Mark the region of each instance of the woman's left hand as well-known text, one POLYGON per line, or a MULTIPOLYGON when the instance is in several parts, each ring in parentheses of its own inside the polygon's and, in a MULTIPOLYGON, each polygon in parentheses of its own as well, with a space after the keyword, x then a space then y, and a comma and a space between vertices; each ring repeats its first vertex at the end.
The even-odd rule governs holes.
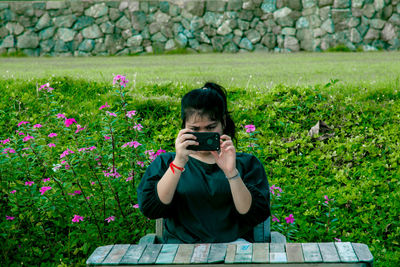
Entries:
POLYGON ((221 144, 220 145, 220 149, 219 153, 216 151, 211 151, 212 154, 215 158, 217 164, 223 171, 227 177, 231 177, 235 175, 236 175, 236 151, 233 142, 229 136, 227 135, 222 135, 220 140, 221 144))

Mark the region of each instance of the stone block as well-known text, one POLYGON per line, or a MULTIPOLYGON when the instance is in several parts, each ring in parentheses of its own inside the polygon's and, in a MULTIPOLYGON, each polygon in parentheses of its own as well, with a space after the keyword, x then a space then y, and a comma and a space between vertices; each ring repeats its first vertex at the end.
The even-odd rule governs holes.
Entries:
POLYGON ((283 0, 283 6, 281 7, 287 7, 294 11, 301 11, 303 7, 302 4, 302 0, 283 0))
POLYGON ((169 2, 165 1, 161 1, 160 4, 160 11, 164 13, 169 13, 169 10, 170 6, 169 2))
POLYGON ((246 30, 245 35, 247 38, 253 45, 257 43, 261 40, 261 34, 257 31, 255 29, 251 29, 247 31, 246 30))
POLYGON ((136 30, 138 31, 142 31, 145 28, 146 24, 146 14, 142 11, 137 11, 132 13, 132 21, 131 25, 129 25, 130 23, 126 16, 121 17, 118 21, 117 24, 119 23, 122 27, 123 29, 132 27, 136 30))
POLYGON ((97 18, 105 15, 108 14, 108 6, 104 3, 98 3, 100 4, 96 4, 85 10, 85 15, 90 17, 97 18))
POLYGON ((127 30, 123 30, 121 34, 122 38, 126 40, 127 39, 131 37, 132 37, 133 34, 131 29, 125 29, 127 30))
POLYGON ((362 9, 362 14, 368 18, 372 18, 375 14, 375 12, 376 12, 374 7, 373 4, 365 4, 363 8, 362 9))
POLYGON ((296 28, 291 28, 287 27, 282 29, 282 34, 285 35, 296 35, 296 28))
POLYGON ((320 8, 319 12, 321 20, 324 21, 330 18, 331 18, 331 7, 329 6, 321 8, 320 8))
POLYGON ((389 18, 389 22, 397 26, 400 26, 400 15, 398 14, 394 14, 389 18))
POLYGON ((66 15, 64 16, 60 16, 53 18, 53 22, 56 27, 58 28, 63 27, 70 28, 74 24, 77 19, 75 15, 66 15))
POLYGON ((393 12, 393 7, 392 5, 388 5, 384 7, 382 17, 383 15, 382 19, 387 20, 392 16, 393 12))
POLYGON ((334 33, 335 29, 334 23, 333 23, 332 19, 328 19, 322 23, 321 28, 322 29, 328 33, 334 33))
POLYGON ((0 44, 0 48, 10 48, 14 47, 15 43, 15 39, 13 35, 9 35, 5 37, 0 44))
POLYGON ((348 26, 349 28, 358 27, 356 26, 360 25, 361 20, 360 19, 355 17, 351 17, 348 21, 348 26))
POLYGON ((112 23, 108 21, 106 22, 105 22, 100 25, 100 30, 101 28, 102 33, 106 34, 110 34, 114 33, 115 25, 112 23))
POLYGON ((381 39, 384 41, 388 42, 396 38, 397 38, 396 30, 394 26, 390 23, 386 23, 381 33, 381 39))
POLYGON ((385 21, 380 19, 371 19, 369 22, 369 23, 372 28, 382 30, 385 25, 385 21))
POLYGON ((296 22, 296 29, 308 28, 310 27, 310 23, 308 19, 305 17, 300 17, 296 22))
POLYGON ((89 26, 93 24, 94 22, 94 18, 86 16, 82 16, 78 17, 73 27, 74 30, 80 30, 89 26))
POLYGON ((8 35, 9 35, 9 31, 5 26, 1 26, 3 27, 0 27, 0 40, 8 35))
POLYGON ((57 37, 64 42, 69 42, 73 40, 76 33, 75 31, 68 28, 59 28, 57 32, 57 37))
POLYGON ((238 18, 243 20, 250 21, 254 18, 254 13, 252 11, 248 10, 242 10, 242 11, 238 13, 238 18))
POLYGON ((169 21, 171 17, 169 15, 162 12, 161 11, 157 11, 154 16, 155 21, 157 21, 159 23, 165 23, 169 22, 169 21))
POLYGON ((340 31, 344 30, 348 28, 348 21, 352 16, 350 9, 332 9, 332 19, 335 26, 335 31, 340 31))
POLYGON ((180 7, 176 5, 172 4, 174 5, 171 5, 169 10, 169 14, 171 17, 175 17, 179 15, 180 13, 180 7))
POLYGON ((253 44, 251 42, 248 38, 244 37, 245 38, 242 38, 239 44, 239 47, 248 51, 252 51, 254 48, 253 44))
POLYGON ((48 13, 44 13, 40 18, 38 21, 35 26, 35 30, 38 31, 39 31, 52 25, 52 22, 50 17, 48 13))
POLYGON ((316 6, 317 6, 317 0, 302 0, 302 4, 303 8, 310 8, 316 6))
POLYGON ((219 1, 211 0, 207 0, 206 3, 206 8, 208 11, 219 12, 223 12, 225 11, 226 3, 225 1, 219 1))
POLYGON ((284 48, 289 50, 293 52, 296 52, 300 50, 299 42, 298 41, 295 37, 287 35, 284 39, 284 48))
POLYGON ((320 8, 328 6, 333 6, 334 0, 319 0, 318 3, 318 5, 320 8))
POLYGON ((51 40, 45 40, 41 41, 39 45, 40 47, 41 52, 48 53, 46 52, 50 52, 52 51, 54 46, 55 46, 55 43, 53 39, 49 39, 51 40))
POLYGON ((236 21, 238 22, 238 28, 243 31, 245 31, 249 29, 250 27, 250 23, 246 21, 238 19, 240 20, 236 21))
POLYGON ((93 24, 95 25, 92 25, 83 29, 82 32, 83 37, 87 39, 94 39, 98 38, 103 37, 103 33, 102 33, 100 28, 97 24, 93 24))
POLYGON ((275 34, 271 33, 267 33, 267 35, 266 33, 262 39, 261 43, 270 49, 273 49, 276 45, 276 40, 277 42, 275 34))
POLYGON ((188 43, 188 39, 187 38, 183 33, 180 33, 176 36, 175 40, 176 44, 180 47, 182 48, 186 47, 187 43, 188 43))
POLYGON ((46 10, 62 10, 67 8, 67 6, 66 2, 60 1, 50 1, 46 2, 46 10))
POLYGON ((379 39, 380 31, 372 28, 370 28, 367 32, 365 36, 364 35, 364 40, 366 41, 370 41, 379 39))
POLYGON ((39 38, 37 34, 28 31, 17 37, 17 43, 16 47, 19 48, 37 48, 39 44, 39 38))
POLYGON ((205 9, 205 2, 203 1, 185 1, 184 4, 184 10, 185 10, 192 14, 192 15, 200 17, 203 16, 205 9))
MULTIPOLYGON (((203 28, 203 32, 208 36, 212 37, 216 35, 217 33, 217 29, 216 29, 211 26, 206 26, 203 28)), ((191 37, 190 37, 186 34, 185 34, 188 38, 193 38, 191 37)))
POLYGON ((350 33, 350 38, 349 38, 352 43, 357 44, 361 42, 362 41, 362 37, 358 30, 355 28, 351 28, 350 33))
POLYGON ((95 43, 94 40, 89 39, 85 39, 79 46, 78 49, 80 51, 89 52, 93 50, 94 48, 95 43))
POLYGON ((350 8, 351 6, 351 0, 334 0, 334 2, 333 7, 337 9, 341 9, 350 8))
POLYGON ((385 6, 385 0, 374 0, 373 4, 376 11, 378 11, 382 10, 385 6))
POLYGON ((230 0, 229 2, 228 0, 227 6, 227 10, 230 11, 237 11, 241 9, 242 8, 242 4, 243 4, 242 0, 230 0))
POLYGON ((365 0, 352 0, 351 2, 351 6, 354 8, 362 8, 364 4, 365 0))
POLYGON ((230 53, 237 53, 239 49, 238 48, 234 42, 230 42, 224 46, 224 48, 223 52, 230 53))
POLYGON ((45 40, 49 39, 53 37, 55 32, 55 27, 49 27, 39 32, 39 36, 40 40, 45 40))
POLYGON ((151 40, 154 42, 159 43, 165 43, 168 39, 160 32, 157 33, 151 36, 151 40))
POLYGON ((229 25, 230 22, 229 21, 225 21, 219 28, 218 26, 217 33, 219 35, 226 35, 232 32, 232 30, 229 25))
POLYGON ((190 30, 195 31, 199 30, 204 27, 205 24, 203 18, 198 17, 194 17, 193 20, 190 21, 190 30))
POLYGON ((140 25, 138 24, 133 23, 133 26, 132 24, 126 16, 122 16, 116 23, 115 26, 119 28, 124 30, 125 29, 129 29, 133 27, 135 30, 139 31, 143 29, 141 25, 144 27, 144 23, 140 25))
POLYGON ((5 27, 10 33, 11 34, 15 35, 19 35, 24 32, 24 28, 20 23, 16 22, 8 22, 5 27))
POLYGON ((200 44, 197 50, 202 53, 209 53, 213 52, 213 47, 210 45, 205 44, 201 44, 201 46, 200 44))
POLYGON ((177 47, 174 40, 170 39, 165 43, 165 48, 164 46, 165 51, 170 51, 176 49, 177 47))
POLYGON ((212 12, 206 12, 203 18, 206 25, 210 25, 214 27, 214 28, 218 28, 222 23, 223 21, 223 15, 212 12))

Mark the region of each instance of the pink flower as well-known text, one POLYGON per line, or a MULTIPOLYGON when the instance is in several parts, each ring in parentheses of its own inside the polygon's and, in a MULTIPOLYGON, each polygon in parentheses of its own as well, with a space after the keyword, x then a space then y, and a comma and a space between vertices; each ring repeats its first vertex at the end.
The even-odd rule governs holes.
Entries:
POLYGON ((137 161, 137 164, 142 167, 144 167, 144 162, 142 161, 137 161))
POLYGON ((10 190, 10 194, 15 194, 16 192, 16 190, 12 190, 11 192, 10 190))
POLYGON ((92 146, 88 148, 91 152, 92 151, 97 148, 96 146, 92 146))
POLYGON ((58 135, 55 133, 51 133, 47 136, 51 138, 53 137, 56 137, 58 135))
POLYGON ((115 85, 118 81, 120 82, 120 86, 125 87, 128 82, 129 82, 126 78, 125 76, 120 75, 116 75, 113 79, 113 85, 115 85))
POLYGON ((83 192, 79 190, 75 190, 77 191, 74 191, 75 196, 76 195, 79 195, 83 192))
POLYGON ((74 123, 77 123, 75 119, 73 118, 68 118, 70 119, 66 119, 65 122, 64 121, 66 127, 68 127, 74 123))
POLYGON ((87 148, 79 148, 78 151, 79 152, 85 151, 87 148))
POLYGON ((24 135, 24 133, 23 132, 19 132, 17 129, 16 133, 17 132, 19 136, 24 135))
POLYGON ((133 208, 137 209, 138 207, 139 209, 139 204, 135 204, 134 206, 133 204, 133 208))
POLYGON ((20 126, 23 124, 27 124, 31 122, 26 121, 22 121, 20 122, 19 122, 17 126, 19 127, 20 126))
POLYGON ((93 181, 92 180, 91 185, 95 185, 97 183, 93 181))
POLYGON ((81 127, 81 125, 77 124, 77 130, 74 132, 77 133, 86 129, 86 125, 85 127, 81 127))
POLYGON ((134 178, 131 176, 127 178, 126 181, 127 182, 132 180, 134 178))
POLYGON ((273 184, 270 188, 270 194, 271 192, 274 196, 275 194, 275 192, 278 197, 279 197, 281 192, 282 192, 282 189, 281 188, 274 185, 273 184), (278 192, 276 193, 275 191, 276 190, 280 191, 278 192))
POLYGON ((66 119, 66 116, 64 114, 60 113, 59 113, 55 116, 58 118, 62 118, 66 119))
POLYGON ((5 148, 2 153, 5 154, 12 153, 16 153, 16 151, 14 149, 10 148, 5 148))
POLYGON ((9 139, 1 140, 0 139, 0 143, 1 143, 5 144, 10 143, 10 139, 8 138, 9 139))
POLYGON ((84 217, 78 215, 74 215, 73 220, 72 218, 72 222, 77 222, 85 220, 84 219, 84 217))
POLYGON ((49 143, 48 146, 51 147, 55 147, 57 146, 53 143, 49 143))
POLYGON ((341 242, 341 239, 337 238, 333 238, 338 242, 341 242))
POLYGON ((130 118, 131 118, 131 117, 136 115, 136 111, 134 110, 130 111, 128 111, 126 116, 130 118))
POLYGON ((138 148, 136 147, 143 145, 136 141, 132 141, 127 143, 126 143, 123 145, 121 146, 124 148, 128 146, 131 147, 133 146, 134 148, 138 148))
POLYGON ((34 181, 28 181, 24 183, 26 184, 24 185, 31 186, 34 184, 34 181))
POLYGON ((156 154, 157 156, 161 154, 166 152, 166 151, 162 149, 158 149, 160 150, 157 150, 156 154))
POLYGON ((44 195, 45 192, 52 189, 52 187, 48 186, 44 186, 46 187, 42 187, 38 190, 41 192, 41 195, 44 195))
POLYGON ((251 132, 255 131, 255 125, 247 125, 245 126, 246 130, 247 133, 251 133, 251 132))
POLYGON ((271 214, 273 223, 275 221, 276 222, 280 222, 280 221, 276 216, 272 215, 271 214))
POLYGON ((65 150, 60 156, 60 158, 63 158, 68 155, 71 154, 75 153, 75 152, 69 149, 65 150))
POLYGON ((40 124, 36 124, 32 127, 35 128, 41 128, 43 126, 40 124))
POLYGON ((23 141, 26 142, 31 139, 34 139, 34 137, 32 136, 27 135, 27 136, 23 138, 23 141))
POLYGON ((332 199, 329 199, 327 195, 324 195, 325 201, 326 199, 325 203, 328 204, 330 203, 328 202, 332 199))
POLYGON ((106 220, 109 224, 111 221, 115 221, 115 216, 111 216, 105 219, 105 222, 106 220))
POLYGON ((117 115, 118 114, 114 113, 107 111, 106 113, 111 116, 117 117, 117 115))
POLYGON ((143 127, 141 124, 135 124, 135 125, 136 126, 132 127, 138 131, 141 131, 143 127))
POLYGON ((294 222, 294 218, 293 214, 291 214, 287 217, 285 217, 286 223, 289 224, 293 224, 294 222))
POLYGON ((111 139, 112 138, 108 136, 104 136, 105 140, 111 139))
POLYGON ((99 110, 103 110, 102 109, 110 107, 106 101, 105 105, 102 105, 99 109, 99 110))
POLYGON ((144 153, 149 155, 149 159, 153 161, 154 160, 156 159, 157 155, 153 150, 152 148, 151 150, 144 151, 146 152, 144 153))
POLYGON ((16 217, 7 216, 6 214, 6 220, 14 220, 15 218, 16 217))
POLYGON ((51 91, 55 89, 53 88, 51 88, 49 84, 50 83, 47 83, 43 85, 39 88, 39 91, 44 90, 49 91, 47 92, 51 92, 51 91))
POLYGON ((51 180, 51 178, 47 178, 42 180, 43 182, 47 182, 51 180))

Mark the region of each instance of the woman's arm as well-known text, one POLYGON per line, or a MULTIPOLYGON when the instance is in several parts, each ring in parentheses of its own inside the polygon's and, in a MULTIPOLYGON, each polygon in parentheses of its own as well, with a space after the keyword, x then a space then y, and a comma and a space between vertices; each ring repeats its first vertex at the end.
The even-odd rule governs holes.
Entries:
POLYGON ((251 206, 252 202, 252 197, 250 192, 244 183, 240 176, 240 174, 237 169, 235 174, 224 174, 227 176, 230 186, 235 207, 237 211, 241 214, 246 214, 249 210, 251 206))

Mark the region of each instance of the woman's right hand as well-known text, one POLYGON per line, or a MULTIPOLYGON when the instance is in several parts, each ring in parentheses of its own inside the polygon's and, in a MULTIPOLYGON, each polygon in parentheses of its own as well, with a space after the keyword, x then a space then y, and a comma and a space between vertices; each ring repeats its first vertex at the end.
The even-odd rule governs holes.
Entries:
POLYGON ((196 140, 196 136, 190 134, 191 130, 189 129, 183 129, 178 133, 178 137, 177 137, 175 142, 176 156, 174 161, 178 166, 182 166, 186 165, 187 161, 189 160, 188 155, 194 152, 193 150, 189 150, 186 148, 190 145, 198 145, 198 142, 194 140, 196 140))

